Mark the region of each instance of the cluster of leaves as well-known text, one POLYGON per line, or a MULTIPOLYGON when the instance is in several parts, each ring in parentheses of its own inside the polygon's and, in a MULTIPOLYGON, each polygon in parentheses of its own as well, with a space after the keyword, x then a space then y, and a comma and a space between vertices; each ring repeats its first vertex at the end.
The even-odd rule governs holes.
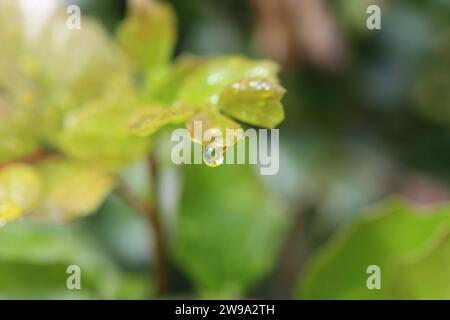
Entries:
MULTIPOLYGON (((210 57, 181 56, 172 61, 177 32, 176 18, 169 4, 148 0, 130 0, 126 18, 120 23, 114 36, 109 35, 98 22, 87 17, 82 18, 81 29, 70 30, 66 28, 67 13, 55 9, 38 23, 24 13, 17 0, 0 1, 0 203, 0 222, 4 224, 25 215, 27 219, 21 219, 0 228, 1 242, 9 245, 0 247, 0 259, 2 270, 0 297, 92 298, 148 297, 148 292, 142 289, 143 281, 137 282, 118 273, 114 265, 88 241, 79 241, 87 236, 73 225, 29 224, 29 220, 50 221, 65 221, 95 212, 107 198, 106 208, 116 198, 108 196, 127 175, 127 168, 146 159, 148 154, 153 152, 157 131, 168 125, 192 128, 194 121, 201 121, 204 130, 212 128, 221 131, 240 128, 238 121, 251 125, 272 128, 284 119, 284 113, 280 101, 284 92, 277 79, 278 65, 266 60, 252 60, 238 56, 210 57), (71 264, 81 265, 83 272, 83 291, 79 293, 66 291, 66 267, 71 264), (36 271, 46 276, 35 278, 36 271)), ((199 292, 229 296, 242 294, 272 269, 285 225, 280 202, 270 194, 249 166, 222 167, 211 170, 203 166, 186 166, 182 168, 184 187, 180 199, 176 238, 171 247, 174 259, 190 278, 199 292), (188 188, 189 183, 195 184, 197 189, 188 188)), ((120 214, 132 210, 119 201, 120 214)), ((208 141, 195 141, 203 145, 208 141)))
POLYGON ((16 0, 0 2, 0 41, 2 48, 0 59, 0 164, 0 220, 7 222, 28 212, 40 219, 65 220, 93 212, 117 184, 117 173, 126 166, 146 156, 152 149, 151 139, 141 137, 151 135, 164 126, 170 124, 192 126, 193 120, 202 121, 204 129, 215 128, 223 132, 227 128, 240 128, 234 119, 253 125, 273 127, 283 120, 284 114, 280 101, 284 93, 276 75, 278 67, 270 61, 256 61, 241 57, 181 57, 171 62, 177 33, 176 18, 169 4, 146 0, 132 0, 130 4, 127 16, 119 26, 114 39, 95 21, 83 16, 81 30, 71 30, 66 27, 67 14, 56 9, 38 24, 23 12, 16 0))

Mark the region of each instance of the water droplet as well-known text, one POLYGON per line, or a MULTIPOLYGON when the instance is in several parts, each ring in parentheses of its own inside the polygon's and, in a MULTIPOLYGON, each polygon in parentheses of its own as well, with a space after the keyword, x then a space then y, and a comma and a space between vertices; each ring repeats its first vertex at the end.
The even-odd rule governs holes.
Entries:
POLYGON ((223 164, 224 158, 224 150, 223 146, 219 145, 209 144, 211 145, 206 146, 203 151, 203 159, 206 165, 210 166, 211 167, 215 167, 219 166, 223 164))

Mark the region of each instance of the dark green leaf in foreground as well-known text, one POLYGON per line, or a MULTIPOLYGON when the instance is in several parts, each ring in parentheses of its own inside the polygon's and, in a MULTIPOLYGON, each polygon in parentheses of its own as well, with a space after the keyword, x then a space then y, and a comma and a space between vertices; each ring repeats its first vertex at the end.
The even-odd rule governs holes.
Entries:
POLYGON ((108 258, 100 251, 84 233, 72 226, 31 224, 23 222, 10 224, 0 229, 0 298, 8 299, 112 299, 116 297, 129 298, 136 298, 135 294, 140 290, 132 281, 120 274, 108 258), (67 278, 71 275, 66 273, 67 267, 71 265, 79 266, 81 270, 81 290, 68 290, 66 286, 67 278))
POLYGON ((192 280, 196 288, 202 293, 210 293, 216 296, 235 297, 243 294, 258 281, 268 275, 274 264, 286 222, 281 205, 263 186, 249 166, 224 166, 212 169, 202 165, 183 167, 185 187, 181 202, 177 236, 174 248, 177 262, 192 280))

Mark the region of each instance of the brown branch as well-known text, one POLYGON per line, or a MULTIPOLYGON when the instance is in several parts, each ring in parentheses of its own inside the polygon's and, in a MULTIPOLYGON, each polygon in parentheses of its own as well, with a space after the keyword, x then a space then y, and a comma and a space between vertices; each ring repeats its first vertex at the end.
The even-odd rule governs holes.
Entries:
POLYGON ((32 152, 6 161, 2 163, 0 163, 0 171, 11 164, 20 163, 34 164, 41 161, 57 153, 53 150, 47 149, 38 149, 32 152))
POLYGON ((155 190, 150 202, 144 202, 134 197, 130 190, 123 184, 120 185, 117 191, 124 201, 139 214, 146 218, 151 228, 154 241, 154 247, 156 260, 155 269, 156 276, 155 279, 156 281, 155 296, 160 297, 167 293, 168 287, 168 266, 163 233, 157 210, 156 200, 157 196, 155 191, 157 190, 156 180, 157 176, 156 163, 154 157, 150 155, 149 162, 150 175, 153 183, 153 190, 155 190))

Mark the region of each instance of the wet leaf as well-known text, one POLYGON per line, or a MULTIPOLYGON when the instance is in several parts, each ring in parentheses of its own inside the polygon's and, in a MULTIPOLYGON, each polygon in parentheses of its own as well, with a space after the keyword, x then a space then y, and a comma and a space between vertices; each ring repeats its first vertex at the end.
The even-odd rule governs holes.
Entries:
POLYGON ((277 78, 278 66, 272 62, 264 60, 252 60, 241 57, 221 57, 217 58, 212 58, 208 59, 191 74, 181 87, 177 99, 181 103, 190 105, 194 104, 201 105, 217 104, 219 99, 219 95, 222 89, 229 84, 249 78, 259 78, 277 82, 277 78))
POLYGON ((258 78, 251 78, 232 83, 228 85, 220 92, 218 104, 219 109, 226 114, 236 119, 253 125, 272 128, 278 125, 284 118, 284 113, 282 105, 280 101, 286 91, 279 85, 270 81, 258 78))
POLYGON ((205 145, 207 145, 214 142, 214 144, 227 147, 233 145, 238 140, 243 138, 244 134, 239 124, 214 110, 209 111, 203 111, 198 113, 189 120, 186 124, 187 129, 189 130, 190 136, 192 141, 205 145))

